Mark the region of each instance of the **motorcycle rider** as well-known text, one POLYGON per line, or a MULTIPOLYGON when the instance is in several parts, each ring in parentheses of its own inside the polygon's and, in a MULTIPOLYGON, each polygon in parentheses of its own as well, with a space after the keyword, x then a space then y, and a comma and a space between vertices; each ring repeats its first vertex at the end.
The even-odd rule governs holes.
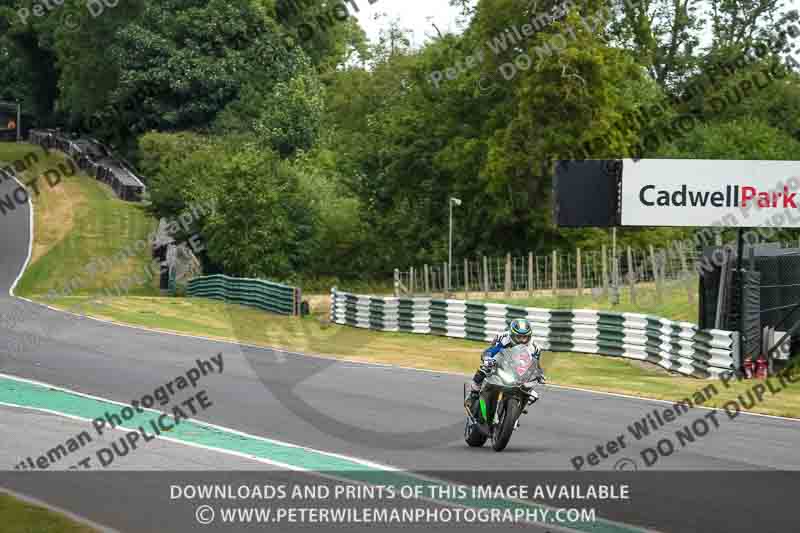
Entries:
MULTIPOLYGON (((532 341, 532 328, 529 321, 525 319, 514 319, 510 323, 508 328, 493 339, 491 346, 482 353, 481 358, 482 363, 472 380, 470 394, 465 401, 465 405, 468 411, 472 413, 472 406, 479 396, 483 381, 494 367, 496 355, 506 348, 522 344, 527 344, 536 363, 541 372, 540 358, 541 354, 541 348, 532 341)), ((546 379, 542 371, 540 377, 540 382, 544 383, 546 379)))

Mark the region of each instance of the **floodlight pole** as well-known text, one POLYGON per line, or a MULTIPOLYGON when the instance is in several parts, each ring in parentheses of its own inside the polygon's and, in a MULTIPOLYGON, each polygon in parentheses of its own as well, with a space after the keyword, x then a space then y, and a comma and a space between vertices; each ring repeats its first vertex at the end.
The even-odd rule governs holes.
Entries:
POLYGON ((18 100, 17 103, 17 119, 16 123, 17 129, 17 143, 21 142, 21 106, 18 100))
POLYGON ((454 197, 450 197, 449 206, 449 252, 448 271, 446 291, 449 295, 452 284, 452 266, 453 256, 452 252, 453 238, 453 205, 460 206, 462 202, 460 199, 454 197))

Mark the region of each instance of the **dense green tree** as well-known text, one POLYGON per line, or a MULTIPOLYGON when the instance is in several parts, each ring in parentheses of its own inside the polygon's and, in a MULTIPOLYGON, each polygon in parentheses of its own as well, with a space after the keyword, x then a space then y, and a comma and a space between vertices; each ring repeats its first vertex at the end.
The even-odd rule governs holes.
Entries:
POLYGON ((28 78, 28 73, 21 58, 17 55, 16 51, 7 40, 0 39, 0 79, 3 83, 0 87, 0 100, 7 101, 22 101, 27 106, 32 104, 32 94, 30 90, 30 81, 28 78))
MULTIPOLYGON (((595 246, 609 241, 607 230, 555 228, 551 216, 552 162, 557 159, 626 157, 796 159, 800 132, 800 88, 797 64, 788 59, 800 30, 798 15, 779 0, 589 0, 578 2, 555 0, 450 0, 461 11, 466 28, 460 33, 441 33, 414 49, 407 29, 388 19, 378 40, 368 44, 354 17, 354 5, 300 0, 126 0, 96 16, 79 0, 70 0, 38 17, 19 18, 19 8, 30 9, 36 0, 0 0, 0 97, 24 99, 42 122, 87 129, 95 135, 129 147, 147 180, 154 213, 173 217, 195 201, 210 201, 220 208, 198 224, 207 240, 209 267, 232 274, 302 280, 386 275, 395 267, 443 261, 447 258, 449 197, 464 201, 455 211, 455 252, 459 257, 595 246), (781 74, 754 88, 754 75, 779 68, 781 74), (675 128, 680 119, 690 127, 675 128)), ((617 232, 620 246, 638 246, 682 237, 684 230, 628 228, 617 232)))
POLYGON ((271 13, 280 25, 284 39, 288 46, 301 48, 322 73, 335 69, 339 65, 365 56, 369 53, 365 34, 356 21, 355 15, 368 5, 368 0, 353 0, 346 2, 321 2, 305 0, 276 0, 272 5, 271 13))
POLYGON ((336 167, 336 155, 333 150, 319 149, 312 152, 302 152, 292 161, 292 167, 298 175, 300 193, 307 203, 307 209, 314 213, 317 223, 313 246, 315 251, 306 270, 303 274, 305 277, 318 276, 334 277, 342 279, 369 278, 374 274, 368 237, 370 230, 362 218, 362 206, 358 198, 349 192, 341 175, 336 167))
POLYGON ((766 120, 753 116, 745 116, 740 118, 700 125, 684 137, 665 147, 662 151, 663 156, 674 158, 763 160, 795 160, 800 154, 800 141, 778 128, 771 126, 766 120))
POLYGON ((139 151, 142 157, 139 162, 139 168, 148 180, 148 187, 152 208, 158 217, 174 216, 195 202, 207 203, 218 196, 221 182, 208 175, 207 170, 209 166, 216 158, 214 154, 215 144, 213 140, 194 133, 186 132, 172 134, 151 132, 139 137, 139 151))
POLYGON ((309 69, 285 81, 280 81, 274 84, 269 92, 265 93, 262 87, 256 84, 248 84, 242 90, 239 98, 230 104, 217 120, 218 129, 223 132, 254 133, 263 145, 268 146, 284 156, 292 155, 298 149, 307 150, 314 146, 318 136, 324 107, 323 89, 315 73, 309 69))
POLYGON ((608 17, 610 34, 613 38, 615 44, 632 51, 637 61, 646 68, 650 76, 665 89, 671 87, 695 67, 695 58, 701 45, 700 40, 706 25, 705 14, 706 4, 705 0, 611 0, 608 4, 612 14, 608 17))
MULTIPOLYGON (((675 158, 747 160, 797 160, 800 149, 800 141, 781 129, 770 125, 768 121, 755 116, 743 116, 725 121, 718 121, 708 124, 702 124, 687 135, 664 147, 662 151, 664 157, 675 158)), ((775 233, 773 239, 792 242, 797 240, 797 230, 784 229, 775 233)), ((727 230, 724 234, 726 242, 732 242, 736 237, 735 230, 727 230)))
POLYGON ((151 192, 154 210, 161 216, 170 216, 179 213, 195 202, 215 205, 214 214, 202 220, 199 228, 207 244, 207 255, 213 267, 231 275, 285 279, 309 269, 316 247, 317 212, 313 198, 304 193, 298 172, 271 150, 260 147, 250 139, 241 136, 221 137, 202 137, 195 134, 162 134, 150 133, 141 137, 140 144, 146 155, 142 161, 142 167, 150 172, 151 192))
POLYGON ((43 123, 51 121, 54 117, 55 103, 58 93, 58 71, 53 45, 52 33, 53 21, 49 22, 50 33, 42 32, 41 27, 48 27, 47 17, 34 17, 30 15, 34 0, 0 0, 0 75, 0 81, 10 87, 9 91, 24 98, 27 108, 36 113, 37 121, 43 123))
POLYGON ((208 245, 208 257, 225 272, 235 276, 277 279, 289 279, 301 272, 308 270, 315 251, 312 245, 315 221, 313 211, 307 209, 307 201, 300 193, 299 181, 295 172, 281 163, 276 153, 253 147, 245 147, 220 158, 218 149, 214 151, 215 161, 209 169, 211 175, 221 183, 221 193, 216 202, 217 209, 204 225, 203 232, 208 245))

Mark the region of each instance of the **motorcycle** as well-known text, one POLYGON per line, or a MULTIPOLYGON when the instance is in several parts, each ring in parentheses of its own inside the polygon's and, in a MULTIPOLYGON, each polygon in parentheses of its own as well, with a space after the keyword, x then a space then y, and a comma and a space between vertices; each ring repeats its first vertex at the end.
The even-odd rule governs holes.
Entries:
MULTIPOLYGON (((518 428, 520 415, 527 413, 527 408, 532 405, 539 399, 539 395, 533 388, 536 383, 543 383, 542 372, 528 345, 518 345, 503 350, 496 356, 494 366, 483 382, 478 401, 473 402, 471 412, 468 410, 464 436, 467 444, 472 447, 482 447, 488 439, 492 438, 492 448, 499 452, 506 448, 514 430, 518 428)), ((464 387, 465 401, 469 393, 467 383, 464 387)))

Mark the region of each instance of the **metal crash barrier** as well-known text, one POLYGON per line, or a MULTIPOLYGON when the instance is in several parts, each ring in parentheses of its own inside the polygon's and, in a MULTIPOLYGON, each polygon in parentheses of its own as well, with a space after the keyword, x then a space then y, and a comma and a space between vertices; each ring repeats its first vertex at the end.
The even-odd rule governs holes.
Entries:
POLYGON ((540 308, 525 308, 502 304, 423 298, 373 297, 340 292, 333 288, 331 295, 331 321, 338 324, 383 331, 409 332, 488 341, 506 328, 508 321, 517 318, 526 318, 532 323, 535 341, 544 349, 552 351, 590 353, 648 361, 671 371, 698 378, 714 378, 734 370, 738 346, 737 333, 718 329, 702 330, 693 324, 633 313, 619 313, 591 310, 555 310, 540 308))

